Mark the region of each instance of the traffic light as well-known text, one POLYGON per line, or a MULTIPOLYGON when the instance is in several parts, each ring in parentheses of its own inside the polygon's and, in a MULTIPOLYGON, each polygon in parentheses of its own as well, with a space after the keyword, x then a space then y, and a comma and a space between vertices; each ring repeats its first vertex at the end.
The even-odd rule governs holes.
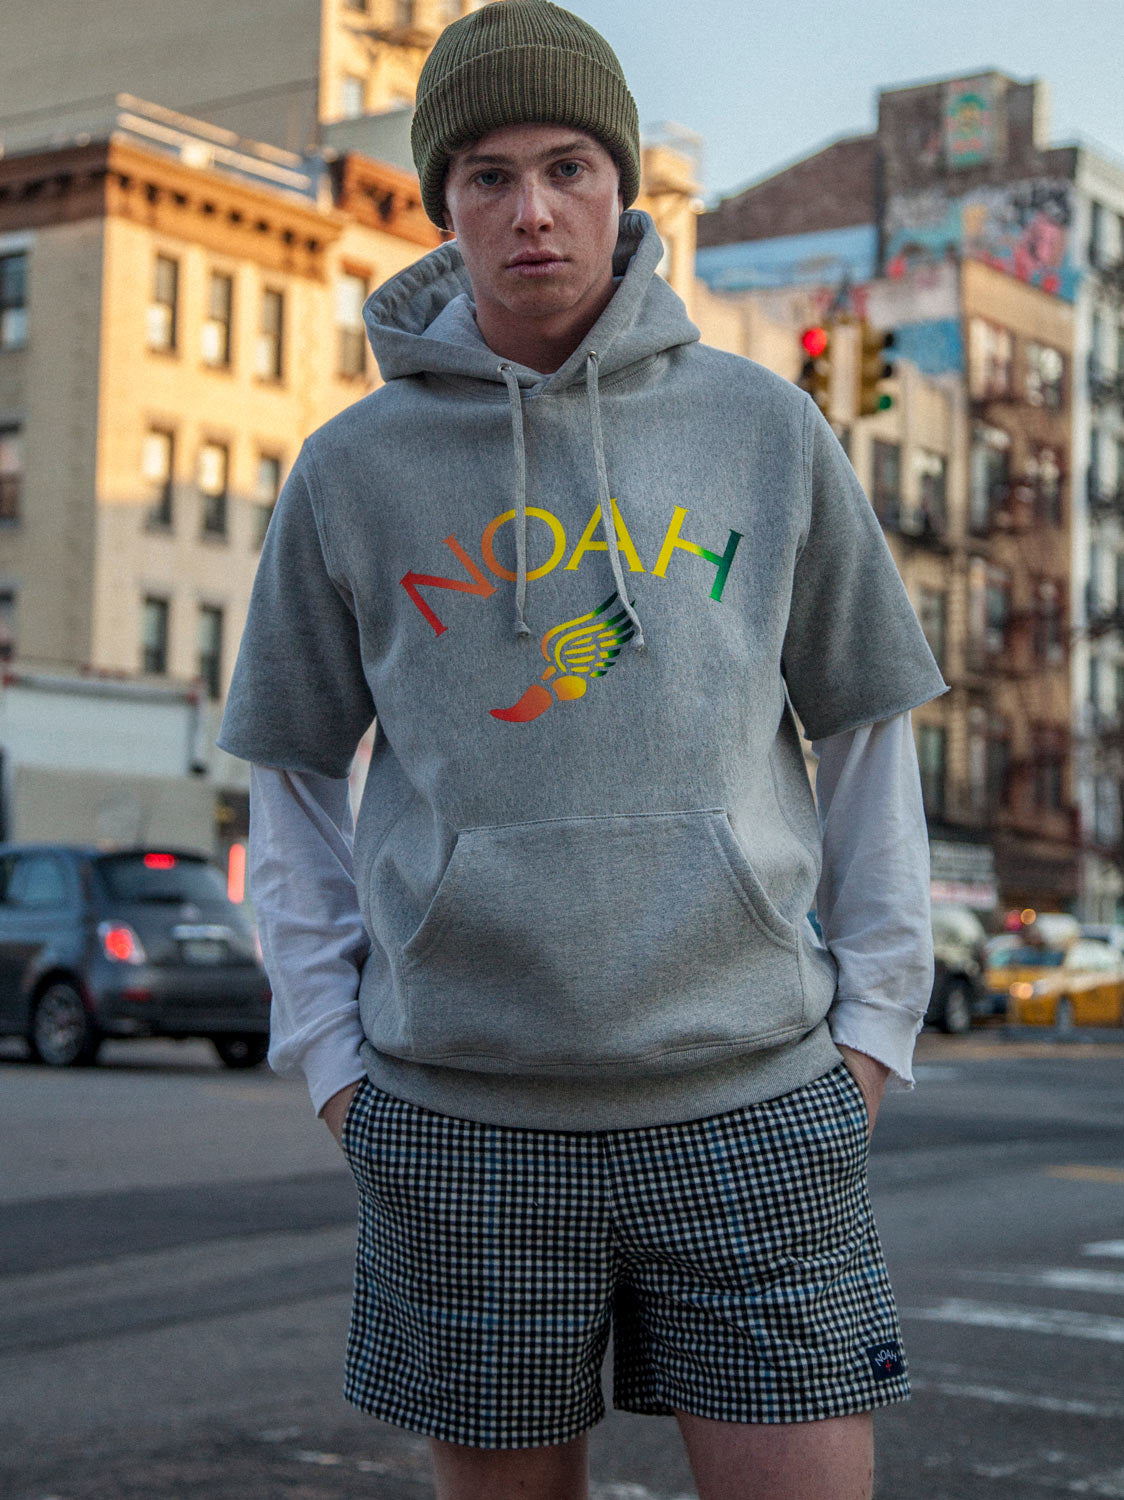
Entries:
POLYGON ((803 330, 800 341, 805 357, 797 384, 810 395, 823 412, 827 412, 830 400, 831 368, 831 329, 820 325, 814 325, 803 330))
POLYGON ((879 389, 882 382, 892 376, 893 368, 887 357, 895 342, 894 334, 876 329, 864 322, 861 327, 861 342, 859 354, 859 375, 857 409, 859 417, 889 409, 894 403, 891 394, 879 389))

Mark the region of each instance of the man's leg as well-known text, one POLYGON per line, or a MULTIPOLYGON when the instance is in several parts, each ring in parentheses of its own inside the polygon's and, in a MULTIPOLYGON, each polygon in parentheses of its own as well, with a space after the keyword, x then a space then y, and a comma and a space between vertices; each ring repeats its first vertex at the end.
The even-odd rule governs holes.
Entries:
POLYGON ((800 1423, 750 1424, 716 1421, 677 1412, 700 1500, 841 1500, 871 1500, 873 1481, 873 1421, 870 1413, 800 1423))
POLYGON ((486 1450, 431 1440, 431 1450, 436 1481, 436 1500, 588 1500, 588 1439, 583 1435, 563 1445, 517 1450, 486 1450))

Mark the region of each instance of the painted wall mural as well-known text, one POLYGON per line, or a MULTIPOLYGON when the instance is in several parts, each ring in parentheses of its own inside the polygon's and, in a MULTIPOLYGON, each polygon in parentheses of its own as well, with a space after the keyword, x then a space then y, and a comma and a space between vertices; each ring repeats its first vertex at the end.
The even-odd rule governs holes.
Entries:
POLYGON ((997 187, 982 187, 956 197, 936 189, 891 197, 886 213, 886 275, 896 279, 920 265, 963 256, 978 259, 1066 301, 1075 301, 1079 278, 1071 246, 1073 216, 1072 185, 1064 180, 1035 179, 997 187))

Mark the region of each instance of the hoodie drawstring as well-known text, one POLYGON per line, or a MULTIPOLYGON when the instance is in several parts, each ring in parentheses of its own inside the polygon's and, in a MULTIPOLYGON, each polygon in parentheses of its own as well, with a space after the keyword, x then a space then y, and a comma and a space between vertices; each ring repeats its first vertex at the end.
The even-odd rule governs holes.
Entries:
POLYGON ((516 469, 516 527, 515 531, 516 551, 516 589, 514 623, 514 632, 520 636, 530 636, 531 632, 525 618, 527 574, 526 462, 521 393, 518 381, 510 364, 504 363, 498 367, 507 387, 510 404, 516 469))
POLYGON ((593 448, 598 481, 599 505, 610 564, 619 600, 634 627, 633 649, 643 649, 645 644, 640 620, 629 598, 620 557, 607 475, 599 401, 599 362, 596 352, 589 351, 586 362, 586 383, 593 448))
MULTIPOLYGON (((597 474, 600 515, 617 596, 634 629, 632 644, 635 649, 644 649, 645 642, 640 620, 629 598, 620 555, 607 474, 599 401, 599 370, 597 352, 589 351, 586 361, 586 387, 595 464, 597 474)), ((516 554, 516 580, 514 632, 522 638, 532 633, 525 617, 527 578, 527 478, 522 396, 517 378, 511 365, 505 362, 498 367, 507 388, 510 406, 516 471, 515 538, 516 554)))

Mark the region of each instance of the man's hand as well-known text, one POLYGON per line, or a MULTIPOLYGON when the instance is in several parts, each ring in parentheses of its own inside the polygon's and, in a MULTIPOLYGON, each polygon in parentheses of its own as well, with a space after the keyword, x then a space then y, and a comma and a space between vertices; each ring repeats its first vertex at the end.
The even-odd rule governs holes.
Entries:
POLYGON ((875 1121, 882 1099, 890 1070, 887 1066, 866 1054, 844 1045, 837 1044, 837 1049, 841 1054, 846 1065, 859 1087, 866 1105, 868 1120, 868 1140, 873 1131, 875 1121))
POLYGON ((338 1145, 342 1145, 342 1128, 349 1104, 361 1080, 356 1080, 331 1096, 321 1108, 320 1114, 338 1145))

